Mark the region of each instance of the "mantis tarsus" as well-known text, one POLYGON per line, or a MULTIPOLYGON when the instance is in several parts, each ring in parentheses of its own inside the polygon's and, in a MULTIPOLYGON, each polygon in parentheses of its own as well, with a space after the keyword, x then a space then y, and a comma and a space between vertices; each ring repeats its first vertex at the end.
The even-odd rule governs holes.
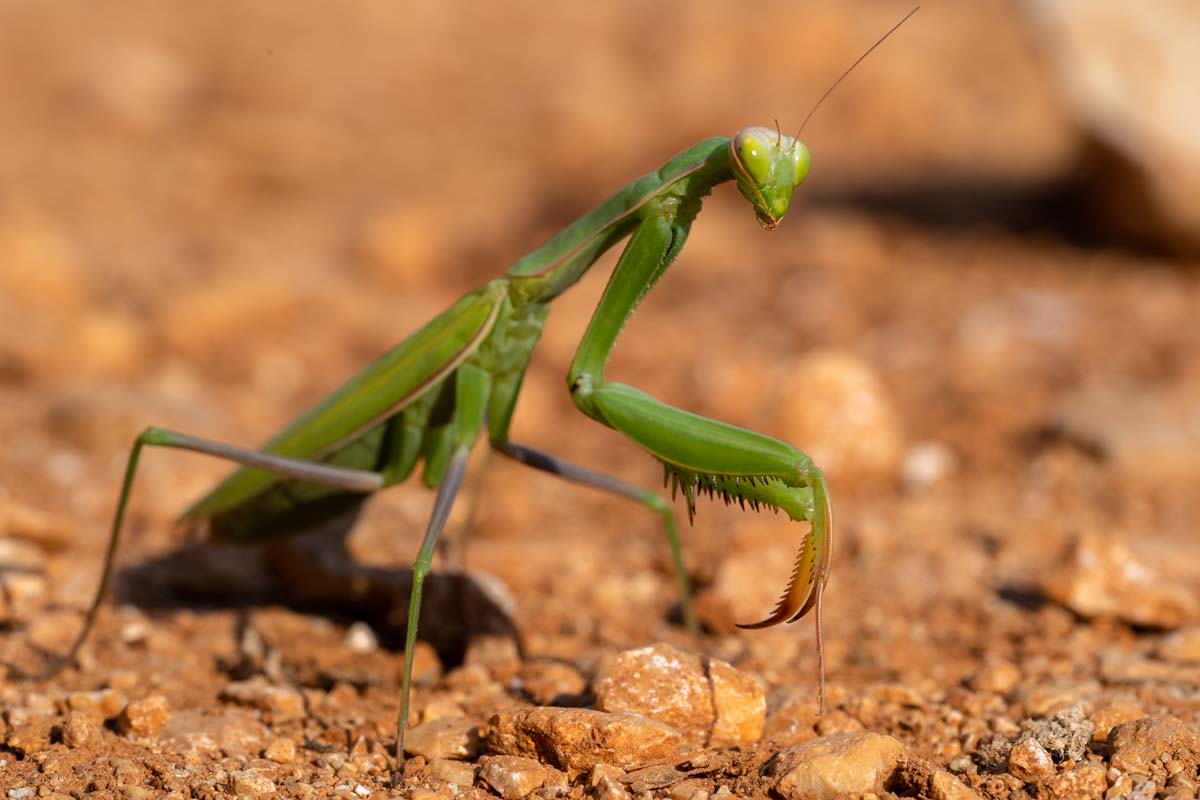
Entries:
POLYGON ((405 480, 421 461, 423 483, 437 491, 429 524, 413 566, 397 729, 397 761, 402 760, 414 647, 423 586, 438 538, 463 481, 469 454, 484 429, 494 450, 530 467, 639 502, 661 516, 671 550, 687 623, 695 630, 687 578, 670 505, 662 496, 510 441, 509 428, 523 376, 553 300, 577 282, 605 251, 629 237, 567 373, 573 403, 587 416, 627 437, 662 463, 672 493, 682 492, 691 519, 698 494, 782 511, 793 520, 809 522, 792 575, 776 608, 763 620, 740 627, 761 628, 794 621, 814 611, 822 708, 824 696, 824 659, 821 638, 822 595, 830 570, 833 529, 830 499, 823 474, 804 453, 776 439, 668 406, 632 386, 606 381, 605 366, 620 331, 640 301, 678 256, 704 199, 717 184, 733 180, 765 229, 773 229, 786 213, 794 190, 808 174, 811 155, 799 139, 765 127, 748 127, 729 138, 709 138, 681 152, 657 170, 635 180, 494 279, 468 294, 317 404, 256 451, 149 427, 135 439, 126 467, 99 586, 80 633, 64 661, 73 660, 91 630, 109 584, 126 509, 142 449, 147 445, 192 450, 242 465, 184 513, 183 518, 204 524, 213 538, 247 542, 309 530, 361 503, 368 494, 405 480))

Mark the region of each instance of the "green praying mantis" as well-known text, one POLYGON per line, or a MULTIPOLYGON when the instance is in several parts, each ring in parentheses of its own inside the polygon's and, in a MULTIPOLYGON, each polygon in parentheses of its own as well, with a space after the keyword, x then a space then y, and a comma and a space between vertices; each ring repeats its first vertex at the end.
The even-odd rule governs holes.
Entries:
MULTIPOLYGON (((655 171, 633 181, 509 268, 506 274, 470 292, 314 406, 255 451, 152 426, 137 436, 128 458, 98 588, 78 636, 62 663, 73 661, 89 635, 108 590, 130 494, 143 449, 148 446, 188 450, 228 460, 241 466, 183 513, 183 519, 203 525, 213 539, 252 543, 276 535, 311 530, 360 504, 370 494, 406 480, 421 463, 421 480, 437 495, 412 571, 396 737, 397 762, 403 761, 413 659, 423 587, 437 542, 464 480, 468 458, 483 432, 494 451, 529 467, 638 502, 662 518, 688 626, 698 631, 672 508, 664 496, 511 441, 509 429, 523 378, 553 300, 576 283, 604 252, 628 238, 567 373, 571 399, 583 414, 623 435, 661 463, 674 498, 681 491, 691 520, 699 495, 784 512, 791 520, 809 523, 781 598, 767 618, 740 627, 765 628, 814 614, 821 709, 824 703, 824 656, 821 634, 823 592, 830 573, 833 538, 832 508, 826 480, 811 459, 795 447, 765 435, 671 407, 634 387, 607 380, 606 364, 620 332, 638 304, 679 255, 704 199, 717 184, 733 181, 764 229, 773 230, 786 214, 794 191, 810 172, 811 155, 798 136, 765 127, 747 127, 730 138, 711 137, 683 151, 655 171)), ((814 105, 805 122, 848 73, 915 12, 915 8, 856 60, 814 105)))

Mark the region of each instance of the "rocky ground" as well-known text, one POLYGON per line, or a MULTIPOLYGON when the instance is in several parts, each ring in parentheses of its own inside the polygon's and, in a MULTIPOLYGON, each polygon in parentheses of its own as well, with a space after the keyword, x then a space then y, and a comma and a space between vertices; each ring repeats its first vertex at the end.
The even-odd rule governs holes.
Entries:
MULTIPOLYGON (((171 521, 226 468, 189 454, 147 453, 134 496, 116 593, 76 663, 52 678, 28 678, 71 644, 94 587, 129 443, 149 423, 252 445, 467 290, 487 280, 613 190, 698 139, 778 118, 789 131, 842 69, 909 8, 872 3, 654 4, 510 4, 178 6, 129 2, 86 19, 55 3, 0 7, 0 409, 0 784, 7 798, 421 797, 660 798, 888 796, 942 798, 1196 797, 1200 776, 1200 271, 1185 214, 1170 214, 1168 191, 1114 192, 1108 176, 1154 188, 1168 146, 1144 169, 1073 95, 1046 15, 995 0, 923 10, 837 90, 805 131, 815 168, 781 230, 765 235, 734 191, 720 188, 706 205, 683 255, 623 333, 610 373, 675 404, 778 436, 808 451, 831 477, 839 524, 832 579, 825 597, 826 709, 819 715, 812 623, 754 632, 733 627, 765 614, 784 585, 804 526, 706 504, 683 537, 704 635, 686 632, 662 532, 646 511, 495 459, 473 461, 478 504, 457 508, 426 593, 406 763, 392 786, 400 615, 432 495, 414 482, 373 499, 344 547, 335 533, 241 550, 188 539, 171 521)), ((662 477, 652 459, 573 410, 562 379, 613 260, 609 258, 555 305, 516 413, 513 438, 650 486, 662 477)), ((1129 59, 1140 65, 1154 42, 1128 41, 1129 59)))

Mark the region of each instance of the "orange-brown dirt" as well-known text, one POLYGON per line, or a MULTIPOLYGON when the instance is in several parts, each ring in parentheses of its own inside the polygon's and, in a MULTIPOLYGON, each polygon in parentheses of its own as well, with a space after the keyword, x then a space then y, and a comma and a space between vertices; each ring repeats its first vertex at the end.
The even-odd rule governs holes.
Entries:
MULTIPOLYGON (((122 4, 84 10, 61 3, 5 4, 0 14, 0 538, 3 574, 0 784, 10 797, 220 797, 273 791, 292 797, 387 796, 400 658, 394 608, 357 607, 339 591, 352 584, 305 550, 241 554, 181 540, 172 519, 228 467, 190 454, 147 452, 135 489, 116 590, 78 664, 45 681, 20 677, 69 645, 94 586, 130 441, 147 424, 251 446, 470 288, 484 282, 611 192, 699 139, 778 119, 790 132, 837 74, 908 8, 874 3, 449 3, 122 4), (257 676, 293 692, 240 703, 229 685, 257 676)), ((689 791, 759 796, 775 790, 763 763, 781 749, 829 732, 869 730, 899 738, 907 759, 885 791, 912 797, 946 791, 929 776, 944 769, 986 798, 1052 796, 1073 784, 1018 779, 994 740, 1079 701, 1096 729, 1086 759, 1111 768, 1103 725, 1154 714, 1200 722, 1197 616, 1200 452, 1200 281, 1195 267, 1114 242, 1079 212, 1071 179, 1081 137, 1014 4, 991 2, 926 7, 835 92, 804 132, 815 166, 781 229, 767 235, 729 186, 710 198, 681 257, 622 333, 609 373, 684 408, 784 437, 828 466, 840 527, 825 609, 829 709, 818 723, 811 623, 754 633, 728 627, 769 609, 805 527, 705 504, 682 538, 708 632, 697 640, 682 628, 668 554, 655 518, 642 509, 493 458, 484 469, 465 565, 503 584, 466 590, 435 562, 428 635, 440 649, 419 652, 413 722, 452 712, 480 720, 527 699, 510 689, 516 664, 504 638, 486 634, 506 596, 529 659, 562 659, 587 681, 610 654, 656 641, 723 659, 766 682, 767 733, 757 746, 719 752, 723 767, 689 777, 689 791)), ((613 262, 611 255, 555 304, 516 413, 513 438, 648 486, 661 479, 653 459, 574 411, 563 375, 613 262)), ((374 498, 347 546, 388 597, 400 597, 433 497, 415 481, 374 498)), ((1195 761, 1179 756, 1155 776, 1159 791, 1195 792, 1195 761)), ((404 792, 450 791, 413 760, 404 792)), ((640 790, 656 797, 700 797, 667 786, 640 790)))

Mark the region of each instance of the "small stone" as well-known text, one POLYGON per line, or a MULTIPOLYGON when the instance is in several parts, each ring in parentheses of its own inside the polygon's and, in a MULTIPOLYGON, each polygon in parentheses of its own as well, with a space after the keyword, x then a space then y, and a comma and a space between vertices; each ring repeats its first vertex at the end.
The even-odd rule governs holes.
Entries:
POLYGON ((812 351, 781 370, 782 381, 779 387, 779 415, 774 427, 784 441, 804 443, 806 451, 826 474, 843 478, 868 475, 893 475, 897 469, 904 437, 899 416, 886 386, 871 365, 849 351, 827 349, 812 351))
POLYGON ((767 765, 770 774, 780 776, 774 790, 787 800, 833 800, 841 795, 883 791, 894 773, 905 750, 903 744, 891 736, 872 733, 841 733, 824 737, 780 752, 767 765))
POLYGON ((1158 571, 1143 563, 1123 544, 1108 537, 1097 535, 1084 535, 1075 540, 1043 583, 1043 590, 1048 597, 1087 619, 1100 617, 1117 618, 1134 625, 1163 629, 1174 629, 1195 618, 1198 612, 1196 599, 1189 588, 1166 580, 1158 571))
POLYGON ((296 755, 296 746, 294 741, 289 738, 280 737, 273 740, 265 749, 263 753, 264 758, 275 763, 284 764, 292 763, 296 755))
POLYGON ((564 770, 573 778, 600 763, 611 764, 625 770, 632 770, 677 756, 681 742, 680 732, 663 723, 630 713, 607 713, 592 709, 560 708, 511 708, 492 716, 487 739, 490 752, 501 754, 521 755, 547 762, 564 770))
POLYGON ((571 665, 560 661, 548 660, 531 661, 524 662, 517 677, 517 686, 538 705, 574 705, 570 701, 581 696, 586 688, 586 682, 577 669, 571 665))
POLYGON ((685 780, 671 787, 669 796, 670 800, 709 800, 710 793, 705 786, 704 782, 697 780, 685 780))
POLYGON ((1016 687, 1022 676, 1020 669, 1009 661, 1002 659, 995 659, 984 665, 968 679, 967 684, 972 690, 980 692, 990 692, 1002 695, 1008 695, 1016 687))
POLYGON ((621 780, 625 773, 619 768, 606 764, 597 764, 592 769, 589 775, 587 783, 590 794, 596 800, 629 800, 630 795, 621 780))
POLYGON ((347 629, 344 642, 346 648, 352 652, 359 654, 367 654, 378 650, 378 640, 373 629, 366 622, 356 621, 347 629))
POLYGON ((501 756, 487 756, 481 759, 479 778, 490 786, 506 800, 520 800, 543 785, 545 778, 545 769, 538 761, 523 757, 499 755, 501 756))
POLYGON ((230 775, 230 781, 232 789, 238 799, 262 797, 275 794, 277 790, 275 783, 266 776, 253 769, 234 770, 230 775))
POLYGON ((740 672, 726 662, 686 653, 666 644, 659 644, 623 652, 607 662, 594 682, 595 706, 599 711, 635 713, 667 724, 681 732, 687 747, 722 747, 754 744, 762 734, 766 712, 765 692, 758 678, 740 672))
POLYGON ((171 713, 170 705, 166 698, 160 695, 156 695, 140 700, 129 703, 117 718, 117 727, 124 734, 138 736, 153 736, 165 726, 170 719, 171 713))
POLYGON ((62 725, 62 734, 64 743, 71 748, 77 748, 89 745, 97 741, 100 734, 98 726, 82 711, 72 711, 67 714, 62 725))
POLYGON ((248 680, 231 682, 222 689, 221 698, 242 705, 254 708, 269 714, 272 722, 277 723, 305 717, 306 710, 303 695, 294 688, 274 686, 261 676, 256 676, 248 680))
POLYGON ((930 779, 930 797, 934 800, 979 800, 979 795, 951 773, 944 770, 937 770, 930 779))
POLYGON ((49 592, 48 582, 45 576, 39 572, 0 572, 0 624, 9 625, 22 624, 36 619, 36 615, 45 605, 49 592))
POLYGON ((1036 739, 1029 738, 1015 744, 1010 751, 1007 766, 1007 772, 1028 783, 1035 783, 1054 774, 1055 770, 1054 763, 1049 754, 1036 739))
POLYGON ((443 717, 423 723, 408 730, 405 737, 405 752, 411 755, 420 755, 428 760, 439 759, 472 759, 478 756, 482 750, 483 740, 478 722, 465 717, 443 717))
POLYGON ((1099 763, 1084 763, 1050 777, 1039 784, 1038 793, 1039 800, 1076 800, 1080 798, 1101 798, 1108 787, 1105 768, 1099 763))
POLYGON ((1200 730, 1173 717, 1146 717, 1118 725, 1111 730, 1108 739, 1110 754, 1110 766, 1124 773, 1148 776, 1164 783, 1168 773, 1162 764, 1173 759, 1178 760, 1189 769, 1194 769, 1200 762, 1200 730))
POLYGON ((472 786, 475 780, 476 770, 475 766, 462 761, 438 758, 428 760, 428 769, 431 776, 461 789, 472 786))
POLYGON ((926 441, 913 444, 905 454, 901 468, 901 483, 908 491, 918 491, 926 489, 950 476, 958 467, 959 459, 950 447, 940 442, 926 441))
POLYGON ((48 716, 33 716, 11 726, 5 741, 6 747, 26 757, 45 751, 50 745, 50 738, 55 725, 55 718, 48 716))
POLYGON ((75 692, 68 695, 67 704, 70 709, 84 713, 92 720, 100 722, 117 717, 125 708, 128 703, 127 698, 124 693, 114 689, 106 689, 101 691, 83 692, 75 692))
POLYGON ((1200 664, 1200 627, 1194 626, 1179 630, 1165 637, 1157 646, 1156 653, 1160 658, 1178 663, 1191 664, 1200 664))

